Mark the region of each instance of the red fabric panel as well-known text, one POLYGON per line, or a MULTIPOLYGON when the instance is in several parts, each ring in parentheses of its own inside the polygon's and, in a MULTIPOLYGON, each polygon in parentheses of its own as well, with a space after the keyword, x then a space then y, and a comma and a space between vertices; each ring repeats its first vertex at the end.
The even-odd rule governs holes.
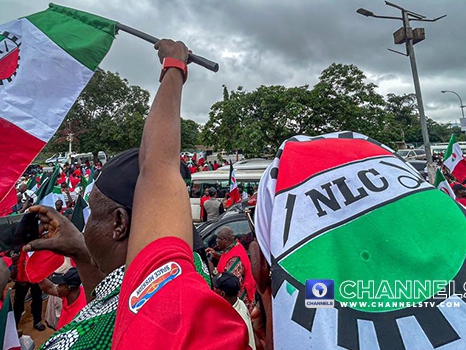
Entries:
POLYGON ((391 152, 387 151, 373 143, 359 139, 322 139, 304 142, 287 142, 280 160, 280 170, 276 187, 276 192, 299 184, 317 173, 345 164, 355 161, 378 156, 391 156, 395 157, 391 152), (303 148, 303 143, 307 146, 303 148))
POLYGON ((3 201, 8 192, 29 165, 45 145, 45 143, 13 124, 5 120, 0 117, 0 157, 2 161, 2 165, 0 168, 0 192, 0 201, 3 201))

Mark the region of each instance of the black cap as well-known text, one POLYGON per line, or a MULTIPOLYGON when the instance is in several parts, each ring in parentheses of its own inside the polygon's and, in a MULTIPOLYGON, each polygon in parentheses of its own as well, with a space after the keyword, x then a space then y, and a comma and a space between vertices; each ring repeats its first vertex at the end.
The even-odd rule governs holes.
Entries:
MULTIPOLYGON (((98 189, 106 196, 115 202, 132 211, 132 208, 135 188, 139 172, 139 148, 134 148, 123 152, 112 158, 103 166, 95 183, 98 189)), ((193 224, 193 250, 204 250, 204 244, 193 224)), ((189 170, 186 165, 180 161, 180 172, 183 178, 188 173, 190 174, 189 170)))
POLYGON ((228 296, 236 296, 238 293, 240 289, 240 285, 239 280, 236 276, 230 273, 226 272, 224 272, 213 278, 213 285, 214 287, 219 289, 224 292, 228 296))
MULTIPOLYGON (((136 183, 139 173, 139 148, 134 148, 123 152, 112 158, 103 166, 95 183, 99 190, 106 196, 115 202, 132 211, 132 209, 134 194, 136 183)), ((186 165, 180 160, 180 172, 183 178, 190 179, 190 172, 186 165)))
POLYGON ((62 284, 72 286, 80 286, 81 284, 81 280, 78 273, 77 269, 75 267, 71 267, 65 274, 54 274, 52 277, 52 282, 56 284, 62 284))

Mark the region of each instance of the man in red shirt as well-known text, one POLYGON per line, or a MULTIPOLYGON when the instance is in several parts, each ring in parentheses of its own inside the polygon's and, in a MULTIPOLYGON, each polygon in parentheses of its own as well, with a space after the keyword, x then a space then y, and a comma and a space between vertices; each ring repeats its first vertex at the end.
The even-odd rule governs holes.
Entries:
POLYGON ((210 189, 206 188, 203 196, 201 197, 200 202, 200 217, 203 222, 207 221, 207 214, 204 208, 204 203, 211 198, 209 194, 209 190, 210 189))
POLYGON ((249 258, 245 249, 239 241, 235 239, 233 231, 228 227, 224 226, 218 230, 216 243, 220 253, 211 248, 206 248, 206 253, 209 253, 219 260, 216 270, 220 273, 226 272, 234 274, 238 279, 240 283, 240 288, 238 296, 245 304, 248 308, 249 312, 252 312, 254 305, 255 293, 256 291, 254 278, 252 274, 251 264, 249 258))
POLYGON ((456 183, 452 188, 456 197, 456 199, 455 200, 465 206, 466 206, 466 187, 459 183, 456 183))
POLYGON ((188 51, 184 43, 161 39, 155 46, 163 63, 160 87, 145 123, 139 157, 140 171, 136 185, 126 263, 127 268, 122 285, 113 340, 112 349, 249 349, 247 331, 242 319, 229 303, 209 289, 207 283, 195 272, 192 251, 192 225, 190 204, 184 181, 179 174, 180 130, 180 109, 182 88, 187 76, 188 51))
POLYGON ((57 330, 64 326, 73 320, 74 317, 80 312, 83 307, 87 305, 85 293, 77 269, 73 267, 63 274, 55 274, 52 276, 52 280, 46 279, 39 284, 42 290, 47 294, 57 296, 62 299, 62 309, 59 320, 57 324, 57 330))
POLYGON ((22 314, 24 310, 24 303, 28 290, 30 290, 32 299, 31 308, 31 312, 33 316, 34 328, 40 331, 45 331, 45 326, 42 322, 42 292, 38 284, 34 284, 30 282, 25 269, 28 258, 27 252, 20 251, 19 256, 15 256, 14 262, 15 262, 12 274, 12 277, 15 282, 15 295, 13 307, 16 324, 17 326, 21 319, 22 314))

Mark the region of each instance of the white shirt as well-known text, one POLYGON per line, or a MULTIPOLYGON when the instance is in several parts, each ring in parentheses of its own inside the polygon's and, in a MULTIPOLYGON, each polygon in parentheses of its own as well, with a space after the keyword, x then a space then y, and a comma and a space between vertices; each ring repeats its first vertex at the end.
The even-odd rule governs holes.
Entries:
POLYGON ((233 304, 233 308, 238 312, 245 322, 247 326, 248 330, 249 340, 249 346, 250 346, 252 350, 256 350, 254 334, 252 326, 251 318, 248 310, 246 306, 243 301, 238 298, 237 297, 237 301, 233 304))

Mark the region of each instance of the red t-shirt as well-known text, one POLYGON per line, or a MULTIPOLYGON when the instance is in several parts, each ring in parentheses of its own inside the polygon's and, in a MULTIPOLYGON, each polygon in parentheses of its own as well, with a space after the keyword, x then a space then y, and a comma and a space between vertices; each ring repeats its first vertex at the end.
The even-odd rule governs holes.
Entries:
POLYGON ((78 297, 72 304, 68 305, 66 297, 61 298, 63 303, 62 309, 59 320, 57 324, 57 330, 71 322, 76 315, 87 305, 85 293, 83 286, 80 286, 80 291, 78 297))
POLYGON ((247 328, 242 318, 228 302, 210 290, 204 279, 195 271, 192 251, 183 240, 173 237, 165 237, 152 242, 138 254, 126 272, 121 289, 113 338, 112 349, 139 349, 137 350, 152 349, 226 349, 230 350, 249 349, 247 328))
POLYGON ((21 282, 29 282, 29 279, 26 273, 26 264, 28 261, 29 257, 27 253, 21 250, 19 256, 19 258, 17 264, 17 272, 16 281, 21 282))

